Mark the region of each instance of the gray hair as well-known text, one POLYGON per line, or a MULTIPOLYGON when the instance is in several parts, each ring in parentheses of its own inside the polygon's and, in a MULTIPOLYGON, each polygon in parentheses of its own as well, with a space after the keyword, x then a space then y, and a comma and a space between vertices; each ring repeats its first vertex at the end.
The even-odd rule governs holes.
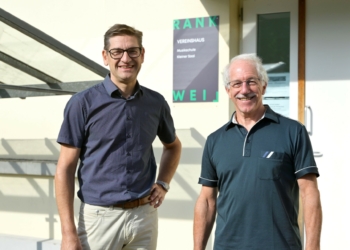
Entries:
POLYGON ((249 61, 253 63, 255 65, 257 73, 259 78, 262 83, 262 86, 265 86, 268 82, 268 78, 266 70, 263 67, 262 61, 260 57, 259 57, 254 54, 241 54, 232 58, 229 64, 225 67, 223 73, 222 71, 222 75, 224 83, 225 88, 229 88, 230 87, 229 83, 231 79, 230 78, 230 66, 231 66, 233 62, 235 62, 239 60, 249 61))

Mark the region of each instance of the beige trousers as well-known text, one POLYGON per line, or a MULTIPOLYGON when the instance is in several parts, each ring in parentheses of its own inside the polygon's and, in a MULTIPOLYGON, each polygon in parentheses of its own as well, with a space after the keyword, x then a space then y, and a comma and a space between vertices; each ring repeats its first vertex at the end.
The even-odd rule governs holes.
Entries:
POLYGON ((132 209, 127 209, 117 208, 112 206, 108 207, 102 206, 95 206, 82 203, 80 209, 78 227, 78 234, 84 250, 156 250, 157 246, 158 226, 158 216, 157 209, 148 204, 132 209))

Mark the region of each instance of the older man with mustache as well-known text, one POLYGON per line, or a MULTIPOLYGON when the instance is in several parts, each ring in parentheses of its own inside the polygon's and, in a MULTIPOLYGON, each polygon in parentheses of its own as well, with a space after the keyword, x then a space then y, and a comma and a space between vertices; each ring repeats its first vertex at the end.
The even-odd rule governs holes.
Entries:
POLYGON ((195 207, 194 228, 194 250, 204 250, 216 218, 216 227, 214 249, 219 250, 235 249, 302 250, 298 224, 299 191, 302 199, 305 220, 306 236, 305 250, 315 250, 320 248, 320 236, 322 220, 322 211, 316 177, 320 176, 313 155, 312 146, 305 127, 298 122, 275 113, 269 106, 263 104, 262 99, 267 87, 268 77, 260 59, 256 56, 251 54, 243 54, 233 58, 223 74, 227 94, 234 104, 236 110, 229 122, 208 136, 203 154, 201 174, 199 180, 202 188, 195 207))

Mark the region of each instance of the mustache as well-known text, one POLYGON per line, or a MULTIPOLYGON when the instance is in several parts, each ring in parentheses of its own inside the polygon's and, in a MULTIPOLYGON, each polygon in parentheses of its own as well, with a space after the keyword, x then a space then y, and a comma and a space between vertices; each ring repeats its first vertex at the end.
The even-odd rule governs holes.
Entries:
POLYGON ((127 66, 125 67, 135 66, 132 64, 118 64, 119 67, 124 67, 127 66))
POLYGON ((250 93, 245 95, 243 94, 238 94, 234 97, 236 98, 240 98, 239 99, 245 98, 249 99, 256 96, 256 94, 254 93, 250 93))

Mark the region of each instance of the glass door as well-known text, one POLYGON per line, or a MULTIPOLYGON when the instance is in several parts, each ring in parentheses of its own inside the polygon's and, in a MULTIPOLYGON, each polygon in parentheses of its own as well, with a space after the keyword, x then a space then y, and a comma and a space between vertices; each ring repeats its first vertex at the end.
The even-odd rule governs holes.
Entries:
POLYGON ((264 66, 268 73, 270 80, 264 98, 264 104, 268 104, 273 110, 283 115, 294 119, 298 119, 298 97, 297 64, 297 18, 298 2, 294 0, 286 1, 282 2, 277 0, 271 1, 257 1, 247 0, 243 2, 243 17, 242 40, 241 53, 255 53, 262 58, 264 66))

